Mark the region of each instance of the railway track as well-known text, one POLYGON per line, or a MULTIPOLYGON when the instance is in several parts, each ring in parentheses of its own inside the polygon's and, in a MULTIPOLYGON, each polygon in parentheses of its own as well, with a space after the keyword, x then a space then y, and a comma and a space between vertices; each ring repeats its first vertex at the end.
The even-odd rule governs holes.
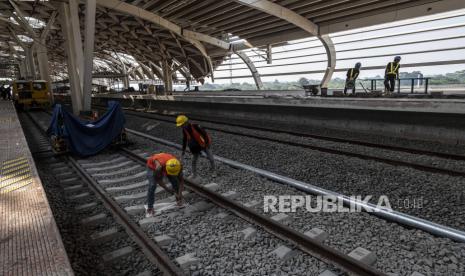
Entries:
MULTIPOLYGON (((320 151, 321 152, 379 162, 391 165, 407 167, 422 171, 436 173, 453 176, 458 176, 465 177, 465 171, 453 168, 449 168, 433 165, 423 164, 410 161, 405 161, 400 158, 385 157, 371 154, 356 152, 356 149, 340 149, 332 147, 293 141, 268 137, 261 135, 228 130, 223 128, 207 125, 206 129, 228 134, 235 135, 267 141, 285 145, 320 151)), ((465 161, 465 156, 453 154, 399 147, 365 142, 339 138, 305 134, 286 131, 276 131, 258 127, 253 127, 229 123, 226 125, 247 129, 265 131, 269 133, 281 133, 293 135, 300 137, 306 137, 340 143, 357 145, 372 148, 382 149, 402 153, 415 154, 429 156, 448 160, 465 161)), ((152 114, 144 112, 125 110, 127 114, 143 118, 171 123, 175 120, 173 116, 161 115, 169 117, 169 119, 160 118, 160 114, 152 114)), ((203 120, 199 120, 199 122, 218 123, 217 121, 203 120)))
POLYGON ((182 271, 147 234, 143 232, 137 223, 133 221, 123 209, 93 179, 88 177, 83 168, 74 157, 63 155, 57 156, 53 153, 44 129, 31 115, 27 113, 28 120, 23 120, 23 127, 30 131, 34 127, 37 131, 29 136, 29 143, 35 158, 49 165, 51 172, 59 182, 60 187, 67 198, 74 206, 74 210, 81 216, 80 223, 84 228, 92 233, 88 238, 93 245, 112 244, 124 244, 124 246, 108 249, 99 254, 106 266, 111 266, 124 259, 130 267, 130 261, 139 261, 134 259, 134 255, 144 255, 153 266, 151 270, 141 271, 141 275, 185 275, 182 271))
MULTIPOLYGON (((145 254, 149 251, 148 258, 152 261, 168 275, 178 275, 169 258, 146 234, 151 231, 161 231, 153 229, 158 225, 168 225, 164 232, 172 232, 174 228, 180 227, 173 224, 182 213, 186 220, 188 225, 201 225, 210 227, 207 232, 214 233, 217 225, 212 224, 212 216, 214 222, 238 229, 244 227, 243 231, 239 231, 239 238, 243 239, 250 235, 264 237, 271 241, 272 245, 278 246, 274 251, 269 248, 270 241, 262 245, 255 240, 254 246, 263 247, 263 251, 272 251, 266 255, 269 263, 276 262, 276 258, 288 259, 288 255, 300 254, 299 260, 303 260, 301 264, 293 266, 293 270, 307 271, 311 267, 326 267, 332 270, 351 272, 357 275, 384 275, 382 272, 322 243, 318 240, 295 230, 274 219, 260 214, 248 207, 247 203, 234 200, 236 192, 232 191, 221 194, 215 192, 217 184, 213 183, 202 185, 192 180, 185 181, 189 190, 186 195, 189 205, 180 211, 174 203, 174 198, 168 197, 162 190, 157 190, 157 197, 164 197, 156 202, 155 210, 162 210, 158 216, 151 218, 142 218, 146 208, 141 203, 145 202, 146 192, 146 183, 144 170, 147 153, 122 149, 121 151, 96 157, 96 160, 83 159, 83 160, 67 157, 68 163, 87 184, 94 194, 98 196, 131 236, 142 249, 145 254), (200 217, 191 215, 199 212, 203 213, 200 217), (227 216, 229 220, 224 221, 227 216)), ((177 264, 190 273, 196 272, 200 267, 195 264, 200 260, 191 252, 183 252, 187 254, 177 257, 177 264)), ((180 236, 173 234, 169 236, 164 234, 155 236, 155 240, 165 245, 172 243, 178 244, 178 249, 185 246, 177 243, 188 242, 180 236)), ((73 194, 73 199, 85 197, 86 193, 81 191, 82 185, 74 185, 66 188, 75 189, 77 194, 73 194)), ((195 248, 195 244, 190 244, 186 248, 195 248)), ((97 214, 91 217, 103 217, 103 214, 97 214)), ((167 254, 172 255, 179 252, 175 251, 167 254)), ((65 182, 73 182, 72 177, 65 182)))

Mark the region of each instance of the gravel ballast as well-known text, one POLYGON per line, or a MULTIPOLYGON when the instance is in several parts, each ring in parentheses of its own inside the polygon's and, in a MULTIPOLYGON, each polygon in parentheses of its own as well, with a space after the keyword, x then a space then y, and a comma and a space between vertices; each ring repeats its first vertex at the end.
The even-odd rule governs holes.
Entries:
MULTIPOLYGON (((213 153, 228 158, 317 186, 347 195, 371 195, 376 199, 383 195, 388 196, 393 209, 465 231, 465 178, 421 171, 406 167, 395 166, 373 161, 333 154, 251 138, 214 131, 210 131, 213 142, 213 153)), ((182 131, 173 124, 141 118, 135 116, 127 115, 127 127, 177 143, 182 143, 182 131), (150 128, 156 122, 156 127, 150 128)), ((459 161, 448 161, 445 165, 461 166, 459 161)), ((421 160, 424 156, 416 157, 421 160)))

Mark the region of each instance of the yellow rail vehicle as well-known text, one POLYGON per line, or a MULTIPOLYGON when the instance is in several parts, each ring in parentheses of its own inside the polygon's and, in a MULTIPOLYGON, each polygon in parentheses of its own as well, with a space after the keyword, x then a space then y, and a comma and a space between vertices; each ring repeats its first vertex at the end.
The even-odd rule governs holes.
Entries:
POLYGON ((16 105, 25 109, 35 108, 40 107, 44 108, 50 106, 49 91, 49 86, 48 82, 41 80, 30 81, 22 80, 18 80, 13 83, 13 99, 16 105))

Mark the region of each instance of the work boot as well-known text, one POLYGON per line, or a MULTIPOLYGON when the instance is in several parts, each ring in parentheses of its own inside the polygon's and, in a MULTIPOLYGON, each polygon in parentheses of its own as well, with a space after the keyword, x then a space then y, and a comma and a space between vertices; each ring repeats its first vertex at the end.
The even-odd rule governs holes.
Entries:
POLYGON ((148 208, 147 210, 146 208, 146 213, 145 217, 148 218, 153 217, 155 216, 155 212, 153 208, 148 208))

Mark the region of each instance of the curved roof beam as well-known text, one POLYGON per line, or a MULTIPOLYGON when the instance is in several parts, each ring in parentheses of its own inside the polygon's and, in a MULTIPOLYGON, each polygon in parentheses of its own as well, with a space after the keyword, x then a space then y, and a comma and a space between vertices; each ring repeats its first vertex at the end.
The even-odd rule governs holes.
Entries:
POLYGON ((208 35, 184 29, 180 26, 154 13, 149 11, 127 3, 117 0, 97 0, 97 4, 101 6, 143 19, 153 23, 163 28, 173 32, 178 35, 185 38, 204 42, 208 44, 229 50, 230 46, 230 43, 224 41, 208 35))
POLYGON ((182 37, 188 41, 199 50, 206 60, 210 70, 212 81, 213 79, 213 68, 211 59, 206 50, 205 46, 200 43, 200 41, 216 46, 220 48, 229 50, 231 48, 231 44, 216 38, 200 33, 183 29, 178 25, 156 14, 128 3, 117 0, 97 0, 97 4, 101 6, 127 14, 146 20, 170 31, 182 37))
POLYGON ((331 39, 328 35, 320 35, 319 26, 301 15, 289 9, 268 0, 233 0, 239 3, 271 15, 286 21, 300 28, 319 39, 325 48, 328 62, 326 71, 321 83, 321 86, 326 88, 331 78, 335 68, 336 62, 336 53, 334 45, 331 39))

